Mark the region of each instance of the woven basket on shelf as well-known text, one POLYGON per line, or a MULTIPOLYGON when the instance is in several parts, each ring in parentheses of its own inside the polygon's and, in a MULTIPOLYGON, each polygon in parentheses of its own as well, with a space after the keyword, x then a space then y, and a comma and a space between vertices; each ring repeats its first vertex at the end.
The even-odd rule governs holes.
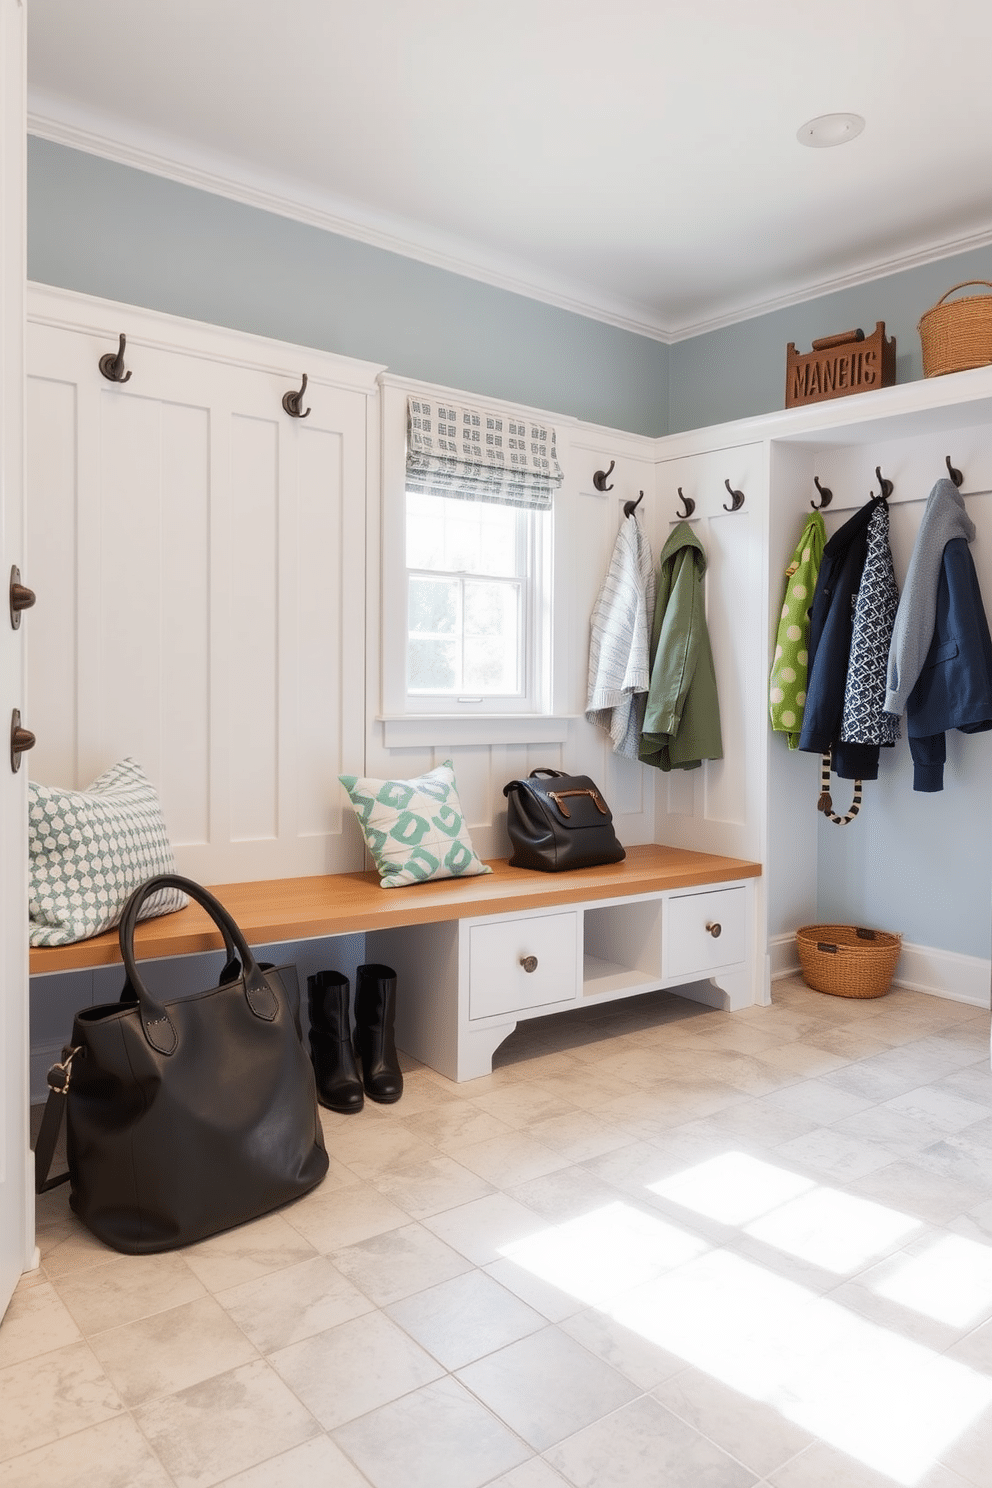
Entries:
POLYGON ((801 927, 795 932, 803 977, 809 987, 824 993, 854 998, 872 998, 882 996, 890 986, 901 950, 901 935, 851 926, 826 924, 801 927))
POLYGON ((992 281, 964 281, 948 290, 935 305, 922 316, 918 324, 922 348, 924 375, 930 377, 992 364, 992 295, 979 294, 945 304, 949 295, 969 285, 983 285, 992 290, 992 281))

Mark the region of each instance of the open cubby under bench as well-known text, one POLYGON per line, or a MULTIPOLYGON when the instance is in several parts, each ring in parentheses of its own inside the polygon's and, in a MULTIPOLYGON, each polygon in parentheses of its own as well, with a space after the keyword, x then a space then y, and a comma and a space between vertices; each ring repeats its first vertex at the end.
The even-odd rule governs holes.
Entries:
MULTIPOLYGON (((624 862, 557 875, 514 869, 501 859, 491 862, 491 874, 383 890, 374 871, 211 886, 253 946, 363 933, 367 960, 388 962, 398 974, 396 1043, 407 1053, 452 1079, 464 1081, 490 1072, 493 1053, 520 1020, 664 988, 684 987, 688 996, 732 1010, 760 1001, 755 943, 754 880, 762 873, 759 863, 660 845, 630 846, 624 862)), ((223 940, 202 909, 193 903, 184 910, 139 924, 134 941, 141 960, 218 950, 223 940)), ((60 973, 120 962, 117 931, 64 947, 31 949, 30 974, 60 973)))

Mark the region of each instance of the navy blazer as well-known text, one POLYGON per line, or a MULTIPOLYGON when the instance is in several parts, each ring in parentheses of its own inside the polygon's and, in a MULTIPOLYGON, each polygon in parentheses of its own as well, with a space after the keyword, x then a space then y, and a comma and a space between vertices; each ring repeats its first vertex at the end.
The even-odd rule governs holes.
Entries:
POLYGON ((877 779, 880 746, 839 741, 852 639, 854 606, 865 565, 868 539, 867 526, 881 496, 860 508, 826 543, 811 610, 809 648, 809 671, 799 749, 820 754, 833 749, 832 768, 841 779, 877 779))
POLYGON ((906 721, 914 767, 914 791, 933 792, 943 790, 943 771, 946 754, 945 731, 952 727, 971 734, 992 729, 992 644, 976 571, 967 539, 955 537, 944 546, 938 587, 934 634, 921 674, 906 703, 906 721))

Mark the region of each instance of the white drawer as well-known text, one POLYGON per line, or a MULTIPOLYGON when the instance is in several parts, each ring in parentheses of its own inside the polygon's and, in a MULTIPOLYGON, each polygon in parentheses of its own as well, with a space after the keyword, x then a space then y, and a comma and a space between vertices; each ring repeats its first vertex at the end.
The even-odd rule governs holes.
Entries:
POLYGON ((715 969, 736 964, 744 960, 746 951, 746 915, 747 891, 744 886, 674 896, 667 902, 663 938, 663 975, 667 978, 679 976, 689 979, 698 975, 707 975, 715 969))
POLYGON ((579 916, 575 911, 502 922, 476 924, 469 928, 469 1018, 475 1019, 576 1001, 579 990, 579 916))

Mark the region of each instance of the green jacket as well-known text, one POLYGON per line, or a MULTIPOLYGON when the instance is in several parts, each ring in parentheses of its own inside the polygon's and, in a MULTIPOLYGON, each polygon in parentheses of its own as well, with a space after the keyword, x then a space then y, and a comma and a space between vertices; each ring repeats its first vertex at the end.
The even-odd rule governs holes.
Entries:
POLYGON ((704 591, 705 555, 696 533, 683 521, 674 528, 661 552, 650 651, 650 679, 639 753, 640 760, 666 771, 675 768, 696 768, 705 759, 720 759, 723 754, 715 671, 705 618, 704 591))
POLYGON ((819 510, 815 510, 806 521, 797 546, 786 570, 784 598, 776 638, 776 646, 769 686, 769 707, 772 730, 787 733, 789 749, 798 749, 802 726, 808 678, 808 650, 810 630, 810 612, 826 540, 824 520, 819 510))

